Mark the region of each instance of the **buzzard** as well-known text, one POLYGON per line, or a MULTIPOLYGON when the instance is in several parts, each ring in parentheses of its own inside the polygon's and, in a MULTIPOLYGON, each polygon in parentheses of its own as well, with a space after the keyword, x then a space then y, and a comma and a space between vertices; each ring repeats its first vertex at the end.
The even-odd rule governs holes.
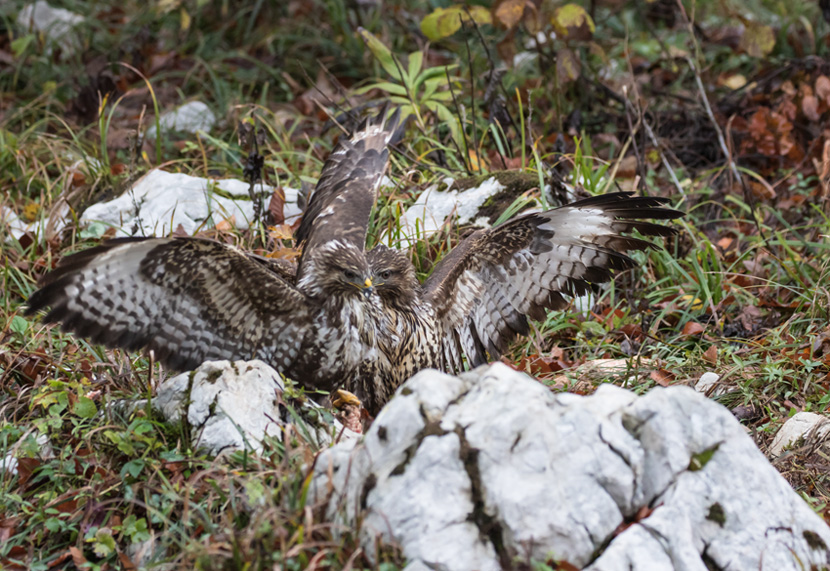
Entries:
POLYGON ((407 254, 382 245, 365 252, 367 226, 377 190, 388 163, 389 145, 403 131, 396 112, 388 120, 384 112, 363 122, 350 137, 340 141, 325 164, 296 235, 304 246, 297 267, 239 251, 232 246, 198 238, 129 238, 112 240, 63 259, 28 300, 28 314, 48 307, 44 321, 61 323, 62 329, 110 347, 152 350, 157 360, 174 370, 190 370, 207 360, 261 359, 307 388, 329 391, 342 387, 356 393, 370 413, 376 413, 403 381, 422 368, 432 367, 451 372, 499 358, 514 338, 529 333, 528 319, 543 320, 546 310, 566 307, 566 297, 582 294, 612 278, 612 273, 635 265, 625 252, 653 247, 653 243, 626 234, 636 230, 643 236, 670 236, 675 230, 642 219, 674 219, 682 213, 665 207, 666 199, 634 196, 621 192, 585 199, 553 210, 521 216, 496 227, 475 232, 451 250, 422 285, 407 254))

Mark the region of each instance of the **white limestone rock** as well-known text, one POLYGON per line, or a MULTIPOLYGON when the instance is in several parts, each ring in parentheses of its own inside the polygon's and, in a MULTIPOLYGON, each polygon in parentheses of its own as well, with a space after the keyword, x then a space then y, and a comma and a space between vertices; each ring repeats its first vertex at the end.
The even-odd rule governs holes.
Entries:
POLYGON ((786 447, 790 446, 802 439, 809 442, 823 440, 830 436, 830 419, 823 415, 809 412, 799 412, 787 420, 778 430, 768 451, 769 457, 774 458, 781 455, 786 447))
MULTIPOLYGON (((184 104, 171 111, 162 114, 159 120, 159 126, 162 131, 176 131, 195 134, 201 132, 208 133, 216 122, 216 117, 207 105, 200 101, 192 101, 184 104)), ((156 126, 153 122, 146 130, 146 138, 155 139, 157 135, 156 126)))
POLYGON ((54 47, 60 47, 63 59, 74 53, 80 48, 81 44, 73 29, 84 21, 84 17, 80 15, 65 9, 52 7, 46 0, 38 0, 23 7, 17 17, 17 26, 26 31, 30 30, 43 36, 45 40, 45 50, 47 54, 51 54, 54 47))
POLYGON ((0 205, 0 224, 3 228, 6 243, 11 239, 19 240, 27 233, 31 234, 38 243, 46 241, 60 233, 66 225, 66 220, 70 210, 69 206, 62 198, 60 201, 50 212, 48 217, 41 217, 30 222, 21 218, 10 208, 0 205))
MULTIPOLYGON (((207 361, 195 370, 169 379, 161 385, 152 404, 170 422, 186 421, 194 438, 194 445, 213 455, 246 447, 257 452, 261 451, 263 439, 267 436, 278 436, 289 422, 284 411, 279 405, 284 386, 279 374, 267 364, 258 360, 246 361, 207 361)), ((357 436, 334 420, 329 424, 323 422, 313 425, 309 422, 296 426, 297 431, 317 445, 329 444, 337 435, 343 441, 357 436)), ((321 418, 322 408, 309 404, 305 410, 315 409, 315 416, 321 418)))
POLYGON ((349 525, 361 520, 360 536, 367 553, 374 553, 375 540, 400 546, 412 569, 431 568, 454 570, 510 568, 516 560, 563 561, 590 570, 657 569, 800 569, 830 565, 830 530, 767 461, 729 411, 686 387, 657 388, 640 397, 613 385, 602 385, 591 397, 554 393, 529 377, 498 363, 455 377, 424 370, 402 386, 359 443, 340 444, 321 452, 315 464, 310 499, 326 502, 328 518, 349 525))
POLYGON ((720 375, 711 371, 707 371, 701 375, 695 384, 695 390, 702 394, 713 397, 722 395, 726 392, 726 388, 721 386, 717 386, 720 379, 720 375))
MULTIPOLYGON (((460 192, 456 190, 438 190, 439 184, 432 185, 422 192, 414 204, 408 208, 400 220, 401 228, 401 247, 414 245, 417 241, 430 236, 440 229, 449 217, 454 216, 459 224, 467 224, 475 221, 477 225, 488 226, 487 220, 477 220, 479 209, 486 201, 506 188, 494 176, 474 187, 460 192)), ((450 187, 454 182, 452 178, 446 178, 439 185, 450 187)))
MULTIPOLYGON (((254 207, 249 194, 249 182, 232 179, 212 180, 179 173, 171 173, 157 169, 151 171, 135 183, 132 188, 116 199, 88 207, 80 218, 83 225, 99 224, 116 227, 118 236, 165 236, 176 230, 180 225, 189 236, 204 228, 210 228, 224 220, 239 229, 246 229, 253 217, 254 207)), ((292 224, 301 213, 297 203, 298 190, 283 186, 285 194, 284 214, 287 223, 292 224)), ((255 188, 257 194, 265 201, 263 208, 267 208, 267 201, 275 189, 260 183, 255 188)))
POLYGON ((19 467, 19 460, 21 452, 25 452, 23 457, 31 457, 35 456, 42 460, 46 460, 54 458, 54 450, 48 437, 45 433, 36 432, 34 445, 37 449, 37 452, 30 450, 31 446, 26 446, 26 441, 31 435, 27 433, 18 441, 10 446, 4 457, 0 455, 0 477, 4 472, 10 475, 17 475, 19 467))

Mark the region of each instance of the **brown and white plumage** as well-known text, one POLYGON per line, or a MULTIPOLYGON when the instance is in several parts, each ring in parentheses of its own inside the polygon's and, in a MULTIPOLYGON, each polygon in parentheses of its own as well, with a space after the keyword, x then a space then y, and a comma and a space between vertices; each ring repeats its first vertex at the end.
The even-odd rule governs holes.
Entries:
POLYGON ((300 261, 297 275, 301 281, 305 278, 309 268, 314 262, 313 252, 318 248, 335 240, 363 251, 365 247, 367 227, 371 211, 377 197, 377 191, 389 160, 388 146, 400 135, 399 110, 395 111, 389 119, 385 121, 386 111, 385 107, 375 118, 365 120, 351 137, 342 139, 331 153, 324 166, 310 201, 295 235, 298 242, 303 245, 304 254, 300 261))
POLYGON ((28 300, 28 314, 49 307, 44 321, 61 323, 63 329, 111 347, 152 350, 158 361, 175 370, 193 369, 206 360, 260 358, 309 387, 332 390, 353 374, 360 363, 374 354, 380 305, 370 286, 370 273, 363 246, 370 208, 388 161, 387 145, 397 131, 397 116, 386 122, 383 114, 364 122, 351 137, 342 139, 326 164, 300 230, 306 245, 299 262, 299 279, 292 268, 268 259, 245 254, 229 246, 212 241, 190 238, 118 239, 65 258, 28 300))
POLYGON ((564 308, 567 296, 582 294, 634 264, 625 252, 652 247, 650 242, 623 234, 637 231, 646 236, 669 236, 674 230, 641 219, 673 219, 681 213, 664 207, 666 200, 617 193, 591 198, 545 212, 523 216, 466 238, 442 260, 422 286, 407 253, 383 246, 364 252, 369 216, 388 158, 388 145, 399 133, 397 114, 386 122, 383 113, 361 125, 353 136, 340 142, 326 163, 297 235, 304 247, 297 269, 265 258, 245 254, 227 245, 193 238, 117 239, 65 259, 29 300, 29 312, 51 307, 44 318, 95 342, 114 347, 152 349, 160 362, 183 371, 211 359, 262 359, 305 386, 327 390, 343 387, 357 393, 371 413, 377 411, 403 381, 422 368, 433 367, 452 372, 498 358, 516 336, 529 333, 528 319, 543 320, 546 310, 564 308))
POLYGON ((670 236, 676 231, 641 219, 676 219, 682 213, 664 207, 665 198, 632 197, 630 193, 614 193, 579 201, 547 212, 525 215, 490 229, 477 231, 458 244, 437 266, 422 287, 417 281, 407 255, 381 246, 368 254, 375 285, 384 307, 384 320, 378 332, 378 359, 363 364, 353 389, 371 412, 377 410, 401 382, 422 368, 432 367, 451 372, 499 358, 516 337, 530 332, 528 319, 543 320, 547 310, 562 309, 569 303, 564 296, 578 296, 611 279, 614 270, 625 270, 635 265, 625 252, 653 247, 649 241, 621 234, 636 231, 645 236, 670 236))

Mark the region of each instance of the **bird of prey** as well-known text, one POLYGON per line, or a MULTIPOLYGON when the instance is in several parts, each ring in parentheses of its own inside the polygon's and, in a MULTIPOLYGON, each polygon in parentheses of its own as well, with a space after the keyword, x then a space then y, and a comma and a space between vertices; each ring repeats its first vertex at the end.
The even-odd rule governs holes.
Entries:
POLYGON ((544 320, 546 310, 566 307, 566 296, 581 295, 635 264, 625 252, 653 247, 652 242, 628 235, 635 230, 644 236, 671 236, 675 230, 642 219, 674 219, 683 214, 665 207, 666 200, 620 192, 590 198, 545 212, 527 214, 487 230, 479 230, 460 242, 434 269, 430 277, 421 285, 408 254, 382 245, 365 252, 367 227, 379 184, 388 162, 388 145, 402 131, 396 114, 387 120, 384 112, 360 125, 350 138, 341 140, 325 164, 296 236, 304 246, 296 269, 213 241, 191 238, 116 239, 64 259, 29 299, 28 313, 50 306, 44 319, 97 343, 128 349, 150 348, 158 360, 172 369, 189 370, 207 360, 260 358, 305 387, 330 391, 341 387, 354 392, 374 415, 408 377, 425 367, 455 372, 499 358, 517 336, 529 333, 528 319, 544 320))

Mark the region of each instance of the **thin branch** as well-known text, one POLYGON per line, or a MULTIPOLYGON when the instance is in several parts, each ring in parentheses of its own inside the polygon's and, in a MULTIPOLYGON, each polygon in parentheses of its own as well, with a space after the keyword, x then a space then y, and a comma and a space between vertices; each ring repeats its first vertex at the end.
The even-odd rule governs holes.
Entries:
MULTIPOLYGON (((474 69, 469 42, 469 39, 465 33, 465 40, 470 78, 470 87, 471 107, 472 119, 471 117, 473 137, 474 150, 478 167, 478 171, 481 172, 482 168, 482 162, 479 153, 479 149, 477 135, 476 114, 475 89, 475 82, 474 69)), ((459 13, 459 17, 463 28, 464 22, 459 13)))

